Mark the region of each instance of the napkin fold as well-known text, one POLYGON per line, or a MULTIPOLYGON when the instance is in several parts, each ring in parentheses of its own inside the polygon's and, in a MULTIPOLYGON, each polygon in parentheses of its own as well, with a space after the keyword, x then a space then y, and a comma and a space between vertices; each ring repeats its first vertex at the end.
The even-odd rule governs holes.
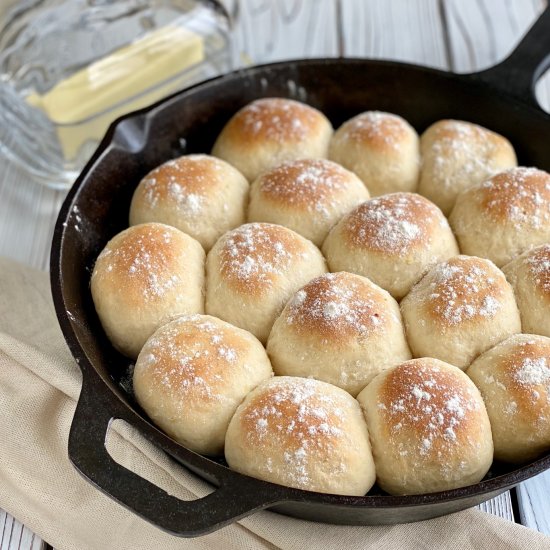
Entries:
MULTIPOLYGON (((372 527, 346 527, 297 520, 266 511, 255 514, 217 532, 194 539, 182 539, 168 535, 133 514, 104 495, 81 477, 72 466, 67 455, 68 434, 81 384, 80 372, 68 349, 58 326, 50 294, 48 275, 0 258, 0 506, 18 519, 58 550, 133 550, 157 548, 170 549, 294 549, 315 548, 355 550, 427 548, 472 550, 481 548, 550 550, 550 538, 522 526, 474 509, 427 521, 405 525, 372 527)), ((203 496, 211 491, 210 487, 143 438, 134 428, 116 420, 109 433, 107 446, 114 459, 178 497, 188 500, 203 496)))

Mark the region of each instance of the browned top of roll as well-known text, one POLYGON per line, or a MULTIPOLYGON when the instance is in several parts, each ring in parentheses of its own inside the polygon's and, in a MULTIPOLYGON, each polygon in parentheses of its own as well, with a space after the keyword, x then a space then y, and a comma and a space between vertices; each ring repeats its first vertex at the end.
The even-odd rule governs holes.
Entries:
POLYGON ((334 162, 322 159, 304 159, 285 163, 263 174, 259 180, 259 193, 273 202, 285 206, 290 204, 294 208, 301 208, 307 211, 312 204, 317 205, 330 202, 331 198, 345 192, 349 185, 351 180, 357 178, 353 174, 334 162))
POLYGON ((460 148, 467 148, 472 152, 471 146, 476 145, 485 151, 489 150, 512 149, 512 147, 508 140, 502 136, 488 129, 473 123, 464 121, 450 119, 446 119, 435 122, 427 129, 422 136, 421 141, 421 150, 426 146, 433 148, 433 143, 437 144, 433 152, 450 153, 450 161, 454 155, 452 155, 453 149, 459 157, 460 148))
POLYGON ((222 237, 221 246, 218 251, 220 256, 220 269, 222 278, 239 292, 246 294, 258 294, 272 286, 275 281, 283 275, 290 274, 293 264, 299 261, 305 261, 314 245, 296 233, 282 226, 265 223, 249 223, 227 233, 222 237))
POLYGON ((246 403, 240 415, 242 428, 247 435, 245 443, 251 446, 266 445, 274 446, 284 452, 286 457, 288 452, 288 463, 297 466, 309 455, 319 461, 321 456, 330 457, 332 449, 346 436, 346 409, 350 406, 349 401, 353 399, 342 390, 328 384, 314 380, 295 377, 276 377, 256 389, 256 395, 246 403))
POLYGON ((496 363, 492 366, 490 377, 486 379, 486 383, 496 383, 507 392, 508 401, 505 412, 515 415, 519 415, 524 422, 535 425, 541 422, 540 414, 548 415, 550 408, 550 338, 536 335, 521 334, 512 336, 493 349, 499 352, 496 363))
POLYGON ((328 122, 321 112, 303 103, 289 99, 277 98, 264 98, 252 102, 244 107, 235 114, 223 129, 224 139, 247 145, 253 145, 262 141, 270 141, 278 143, 285 142, 300 142, 308 138, 311 134, 316 132, 328 122))
POLYGON ((162 299, 166 294, 183 283, 181 265, 182 259, 191 248, 202 250, 199 244, 190 237, 173 227, 158 223, 148 223, 130 227, 117 235, 109 242, 97 259, 92 277, 101 283, 102 293, 124 294, 125 300, 129 305, 141 306, 145 302, 154 302, 162 299))
POLYGON ((478 196, 481 209, 493 220, 497 222, 510 222, 526 224, 536 227, 540 227, 550 223, 550 174, 534 168, 518 167, 498 174, 481 184, 465 192, 478 196))
POLYGON ((187 401, 192 400, 205 403, 220 400, 226 386, 233 373, 242 363, 250 344, 246 333, 216 318, 203 315, 188 315, 177 319, 159 329, 146 343, 138 359, 142 379, 147 378, 147 386, 150 390, 181 397, 187 401))
POLYGON ((430 243, 434 235, 442 225, 448 225, 439 208, 427 199, 417 194, 411 193, 392 193, 366 201, 355 209, 342 220, 343 228, 343 233, 347 241, 354 247, 391 256, 407 254, 412 250, 418 248, 423 248, 430 243))
POLYGON ((399 151, 401 143, 410 137, 412 130, 408 123, 398 115, 377 111, 368 111, 354 117, 343 124, 337 131, 335 135, 336 139, 343 139, 366 146, 380 152, 392 151, 394 152, 399 151))
POLYGON ((137 190, 143 200, 153 207, 159 202, 168 201, 181 209, 183 213, 192 214, 200 213, 203 202, 215 193, 219 184, 223 182, 228 170, 237 172, 234 168, 222 160, 206 155, 196 155, 184 156, 168 161, 148 173, 142 180, 137 190))
POLYGON ((295 294, 283 313, 287 322, 299 334, 314 334, 330 340, 334 343, 340 342, 346 344, 350 336, 367 337, 376 331, 384 331, 388 325, 399 321, 393 311, 388 308, 389 295, 366 278, 346 272, 325 274, 311 281, 295 294))
POLYGON ((387 438, 404 438, 412 445, 419 446, 420 455, 443 457, 452 446, 459 445, 478 439, 481 428, 478 415, 482 410, 481 399, 474 385, 464 373, 457 368, 436 359, 422 358, 404 362, 387 373, 378 391, 379 402, 378 407, 384 420, 381 424, 386 431, 387 438))
POLYGON ((508 284, 502 272, 490 261, 482 258, 465 256, 457 256, 447 261, 436 265, 413 288, 409 296, 413 300, 419 300, 421 304, 437 323, 443 328, 460 324, 466 322, 474 322, 485 321, 495 316, 502 307, 502 301, 509 289, 508 284))

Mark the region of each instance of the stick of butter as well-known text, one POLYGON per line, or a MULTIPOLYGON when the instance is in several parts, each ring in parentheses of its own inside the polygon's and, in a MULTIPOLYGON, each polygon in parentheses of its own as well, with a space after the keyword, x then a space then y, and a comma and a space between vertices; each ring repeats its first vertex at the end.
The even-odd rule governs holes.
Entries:
POLYGON ((147 106, 175 90, 173 80, 186 69, 204 59, 204 42, 203 37, 183 27, 176 25, 169 25, 152 32, 131 44, 115 51, 58 83, 44 95, 30 94, 26 99, 28 103, 43 110, 56 127, 58 138, 66 160, 74 159, 85 142, 101 139, 110 123, 122 114, 147 106))

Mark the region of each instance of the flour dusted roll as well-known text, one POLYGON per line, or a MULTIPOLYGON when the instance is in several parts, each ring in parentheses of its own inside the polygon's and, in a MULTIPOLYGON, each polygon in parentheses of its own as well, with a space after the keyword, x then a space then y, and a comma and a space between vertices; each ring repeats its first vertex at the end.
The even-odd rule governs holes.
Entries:
POLYGON ((469 368, 467 373, 478 387, 484 398, 491 423, 495 450, 495 458, 504 461, 518 463, 534 459, 550 449, 550 338, 526 334, 512 336, 478 357, 469 368))
POLYGON ((419 494, 454 489, 479 482, 490 468, 493 458, 493 448, 490 423, 481 395, 471 380, 456 367, 432 358, 424 358, 408 361, 380 374, 359 394, 358 399, 364 411, 370 435, 378 482, 381 488, 393 495, 419 494))
POLYGON ((225 443, 225 457, 230 467, 244 474, 283 485, 317 492, 361 496, 371 488, 376 479, 367 428, 358 403, 347 393, 339 388, 323 382, 295 377, 274 377, 251 392, 237 410, 229 425, 225 443))
POLYGON ((247 330, 265 343, 275 320, 292 294, 313 278, 326 272, 325 260, 318 249, 309 241, 289 229, 278 225, 262 223, 250 223, 242 226, 223 235, 209 253, 207 259, 206 312, 247 330))
POLYGON ((130 225, 151 222, 160 222, 176 227, 199 241, 205 250, 209 250, 220 236, 227 231, 244 223, 248 198, 249 183, 240 172, 224 161, 207 155, 196 154, 183 156, 169 161, 154 169, 142 179, 134 193, 130 209, 130 225))
POLYGON ((334 384, 349 392, 353 396, 357 395, 377 373, 412 357, 406 342, 398 304, 389 294, 364 277, 344 272, 323 275, 311 281, 296 293, 287 304, 275 323, 269 337, 267 349, 276 374, 283 375, 310 377, 334 384))
POLYGON ((369 194, 366 188, 356 175, 333 162, 323 159, 306 159, 285 163, 261 175, 251 186, 248 220, 252 222, 268 222, 280 224, 293 230, 312 241, 315 245, 320 246, 331 228, 341 217, 356 206, 369 198, 369 194))
POLYGON ((389 292, 396 299, 401 299, 428 268, 459 253, 455 239, 446 219, 435 205, 419 195, 410 193, 393 193, 367 201, 346 215, 330 232, 322 247, 331 271, 348 271, 365 276, 389 292))
POLYGON ((468 254, 489 258, 500 267, 530 248, 550 241, 550 174, 534 168, 519 167, 498 174, 484 182, 470 188, 459 195, 449 221, 456 235, 462 252, 468 254))
POLYGON ((467 368, 476 356, 513 334, 522 332, 519 314, 512 290, 501 271, 489 260, 465 256, 457 256, 433 267, 411 290, 401 303, 401 308, 409 345, 415 357, 429 356, 443 360, 463 369, 467 368))
POLYGON ((429 127, 422 135, 420 140, 422 159, 422 167, 417 191, 438 205, 446 216, 450 214, 459 193, 497 173, 517 165, 517 161, 514 149, 507 139, 496 133, 472 123, 455 120, 441 120, 429 127))
POLYGON ((138 357, 133 374, 133 387, 138 402, 154 422, 173 438, 196 452, 213 455, 222 453, 228 424, 235 411, 248 392, 273 375, 270 362, 261 343, 249 333, 216 318, 204 315, 181 316, 157 330, 146 343, 138 357))
POLYGON ((160 223, 150 223, 133 226, 123 231, 110 240, 97 259, 91 278, 91 291, 96 310, 103 327, 113 346, 122 353, 135 359, 145 342, 157 328, 179 315, 189 313, 202 313, 204 309, 204 266, 205 254, 200 244, 192 238, 175 228, 160 223))
POLYGON ((343 124, 333 135, 329 149, 329 158, 356 173, 368 188, 373 196, 400 191, 415 191, 418 183, 420 161, 419 138, 413 127, 401 117, 394 114, 376 111, 368 111, 354 117, 343 124))
POLYGON ((535 248, 523 254, 503 267, 503 271, 514 290, 521 318, 523 332, 531 334, 538 334, 550 337, 550 243, 535 248))
POLYGON ((330 122, 321 112, 301 102, 282 98, 262 98, 254 101, 239 110, 227 123, 218 137, 212 150, 212 154, 227 161, 238 169, 251 181, 258 177, 261 173, 287 161, 303 158, 326 158, 329 143, 333 130, 330 122))

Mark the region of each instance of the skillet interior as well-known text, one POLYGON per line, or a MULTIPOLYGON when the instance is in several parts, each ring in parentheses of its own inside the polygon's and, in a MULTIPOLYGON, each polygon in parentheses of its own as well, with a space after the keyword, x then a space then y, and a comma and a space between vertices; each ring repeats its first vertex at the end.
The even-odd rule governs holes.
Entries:
MULTIPOLYGON (((144 435, 201 476, 218 485, 224 475, 245 479, 211 460, 199 456, 176 444, 150 424, 129 393, 128 360, 114 351, 103 332, 93 306, 89 289, 89 280, 95 259, 110 238, 127 226, 130 200, 137 183, 151 169, 166 160, 187 153, 209 152, 217 135, 227 120, 243 105, 259 97, 280 96, 302 100, 324 112, 336 127, 352 116, 365 110, 384 110, 400 114, 420 132, 440 118, 455 118, 476 122, 508 137, 517 151, 520 165, 533 165, 550 171, 550 152, 548 143, 550 117, 537 109, 500 94, 469 76, 460 76, 398 63, 342 59, 287 62, 244 70, 195 86, 151 107, 123 118, 113 124, 99 148, 68 195, 57 222, 52 249, 52 290, 60 323, 71 350, 82 368, 85 379, 93 377, 106 405, 112 408, 112 416, 124 418, 138 428, 144 435)), ((301 517, 337 523, 398 523, 433 517, 474 505, 549 467, 549 455, 529 465, 519 468, 495 464, 486 481, 471 487, 424 496, 410 497, 375 496, 352 498, 276 488, 278 498, 270 501, 293 501, 276 507, 279 511, 301 517)), ((253 485, 258 491, 278 487, 254 480, 253 485)))

